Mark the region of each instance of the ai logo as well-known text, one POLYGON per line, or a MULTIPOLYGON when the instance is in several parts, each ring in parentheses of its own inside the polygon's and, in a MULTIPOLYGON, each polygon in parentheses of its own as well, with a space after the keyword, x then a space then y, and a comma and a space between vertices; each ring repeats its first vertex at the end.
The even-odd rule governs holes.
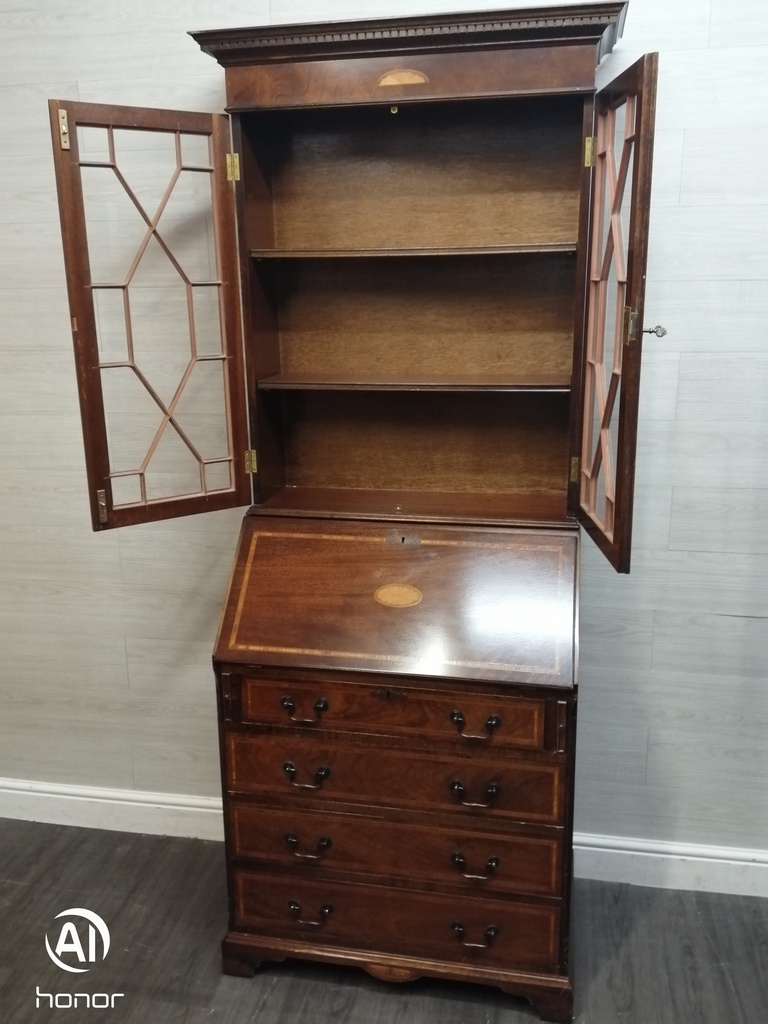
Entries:
POLYGON ((76 917, 84 919, 88 923, 86 932, 82 925, 79 930, 74 922, 68 921, 62 924, 55 946, 52 950, 48 935, 45 936, 45 945, 50 958, 59 968, 72 973, 86 973, 90 967, 78 966, 65 962, 61 957, 65 955, 81 964, 89 963, 94 964, 97 959, 97 932, 100 939, 101 951, 101 960, 106 959, 110 946, 110 934, 107 925, 99 915, 89 910, 81 908, 72 908, 57 914, 56 920, 63 917, 76 917), (81 933, 86 936, 83 943, 81 933))
MULTIPOLYGON (((110 934, 107 925, 98 914, 83 908, 71 908, 58 914, 55 919, 70 917, 84 919, 77 924, 70 920, 62 923, 54 949, 46 933, 45 947, 53 963, 63 970, 72 973, 87 973, 91 968, 86 966, 74 966, 73 960, 80 964, 95 964, 97 960, 97 946, 100 945, 102 962, 106 957, 110 947, 110 934), (71 962, 66 962, 62 957, 67 957, 71 962)), ((35 1006, 54 1008, 115 1008, 115 999, 124 997, 124 993, 104 993, 68 992, 50 993, 42 992, 35 986, 35 1006)))

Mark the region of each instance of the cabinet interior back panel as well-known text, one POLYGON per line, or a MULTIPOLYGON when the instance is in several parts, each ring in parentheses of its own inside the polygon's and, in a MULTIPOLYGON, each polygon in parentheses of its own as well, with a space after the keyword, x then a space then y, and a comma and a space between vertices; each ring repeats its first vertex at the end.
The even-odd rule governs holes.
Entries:
POLYGON ((512 393, 358 392, 303 391, 264 395, 267 412, 275 422, 281 415, 287 486, 314 488, 326 487, 425 491, 566 494, 568 451, 568 396, 512 393))
POLYGON ((556 377, 569 384, 572 370, 575 256, 565 254, 495 256, 282 261, 277 273, 281 374, 307 380, 450 380, 512 382, 556 377))
POLYGON ((445 109, 428 105, 400 105, 393 114, 389 105, 262 116, 246 123, 246 137, 255 151, 269 149, 261 162, 272 198, 274 235, 264 226, 264 237, 249 237, 249 248, 303 249, 445 247, 574 243, 577 237, 582 155, 582 102, 569 98, 450 104, 445 109))

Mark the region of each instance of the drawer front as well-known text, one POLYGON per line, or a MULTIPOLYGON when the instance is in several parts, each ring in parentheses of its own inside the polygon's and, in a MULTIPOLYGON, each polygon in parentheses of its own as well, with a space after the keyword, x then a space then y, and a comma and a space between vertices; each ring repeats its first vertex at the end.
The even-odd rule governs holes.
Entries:
POLYGON ((287 735, 247 735, 232 732, 227 735, 227 783, 233 792, 268 794, 283 798, 293 795, 296 799, 352 802, 417 810, 454 811, 470 817, 474 814, 548 824, 562 824, 564 811, 563 764, 512 759, 429 755, 406 750, 326 742, 287 735))
POLYGON ((394 888, 339 882, 323 882, 238 871, 234 875, 234 926, 269 935, 310 941, 323 946, 353 945, 357 948, 414 955, 429 955, 445 961, 508 967, 551 968, 559 963, 560 905, 542 906, 511 901, 415 892, 394 888))
POLYGON ((457 52, 453 47, 449 54, 426 53, 407 56, 404 68, 399 56, 381 56, 297 62, 275 61, 258 65, 229 66, 226 71, 227 107, 232 110, 351 103, 388 103, 406 100, 424 100, 457 97, 553 93, 594 88, 594 46, 577 44, 548 48, 515 49, 513 59, 503 48, 478 52, 457 52))
POLYGON ((234 857, 265 860, 283 869, 297 867, 316 876, 327 873, 377 875, 390 879, 466 887, 474 891, 560 896, 562 838, 508 833, 500 835, 474 829, 437 827, 395 822, 357 815, 303 809, 276 809, 233 800, 230 813, 231 847, 234 857))
POLYGON ((455 743, 459 746, 543 750, 545 739, 545 719, 548 708, 555 714, 556 702, 545 699, 468 694, 451 694, 394 685, 345 684, 337 681, 287 681, 246 677, 242 684, 242 723, 295 726, 320 733, 332 730, 408 736, 455 743))

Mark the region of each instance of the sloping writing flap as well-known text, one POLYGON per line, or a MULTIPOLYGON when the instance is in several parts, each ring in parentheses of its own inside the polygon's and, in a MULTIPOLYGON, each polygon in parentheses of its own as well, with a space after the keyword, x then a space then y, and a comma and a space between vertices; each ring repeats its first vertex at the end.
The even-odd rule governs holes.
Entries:
POLYGON ((502 681, 550 686, 573 686, 577 591, 577 534, 566 531, 534 531, 307 520, 246 516, 215 656, 222 661, 502 681))

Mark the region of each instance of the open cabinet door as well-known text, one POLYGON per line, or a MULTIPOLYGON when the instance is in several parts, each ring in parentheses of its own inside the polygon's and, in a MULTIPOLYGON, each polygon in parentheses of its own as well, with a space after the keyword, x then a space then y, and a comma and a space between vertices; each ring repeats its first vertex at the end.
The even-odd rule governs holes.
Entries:
POLYGON ((49 105, 93 525, 98 530, 247 504, 252 500, 244 456, 248 445, 233 193, 225 173, 230 125, 226 116, 87 104, 52 100, 49 105))
POLYGON ((618 572, 629 572, 646 261, 651 181, 657 54, 647 54, 597 95, 587 306, 587 331, 578 491, 578 514, 582 524, 618 572))

